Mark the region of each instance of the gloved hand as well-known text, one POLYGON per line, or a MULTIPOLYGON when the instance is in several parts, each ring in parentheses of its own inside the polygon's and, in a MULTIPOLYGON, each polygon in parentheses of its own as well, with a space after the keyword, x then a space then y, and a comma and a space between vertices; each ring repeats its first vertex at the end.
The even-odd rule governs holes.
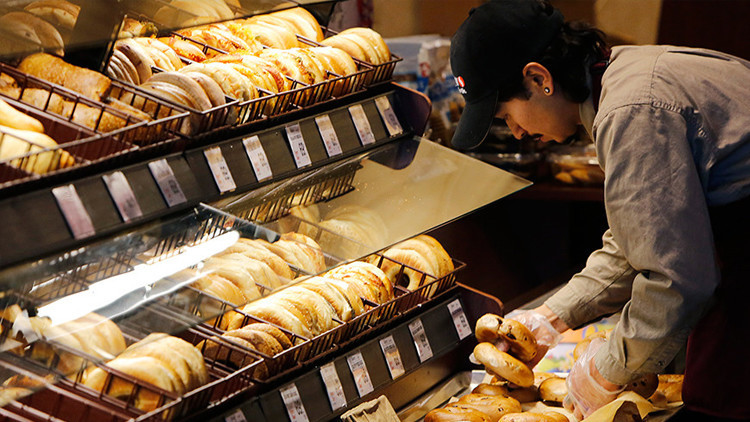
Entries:
POLYGON ((624 386, 615 386, 602 378, 594 364, 594 356, 606 341, 601 338, 595 338, 574 364, 567 378, 568 393, 563 402, 563 406, 574 414, 578 420, 585 418, 598 409, 612 401, 624 390, 624 386), (606 387, 601 383, 610 384, 606 387))
MULTIPOLYGON (((558 344, 562 336, 552 325, 545 316, 534 310, 515 310, 505 316, 505 318, 515 320, 519 322, 529 329, 536 339, 538 350, 534 358, 527 362, 525 362, 530 368, 534 368, 539 361, 545 356, 547 351, 558 344)), ((499 348, 502 350, 509 347, 501 344, 499 348)))

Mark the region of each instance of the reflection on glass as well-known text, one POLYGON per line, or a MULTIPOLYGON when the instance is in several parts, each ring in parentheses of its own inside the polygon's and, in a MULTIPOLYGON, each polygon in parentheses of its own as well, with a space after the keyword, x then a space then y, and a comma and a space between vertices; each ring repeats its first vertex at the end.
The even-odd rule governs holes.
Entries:
POLYGON ((298 232, 310 236, 320 244, 324 252, 341 260, 356 259, 444 224, 530 185, 529 181, 427 140, 407 139, 377 149, 265 187, 259 190, 223 200, 213 205, 232 214, 251 220, 265 223, 266 227, 279 233, 298 232))

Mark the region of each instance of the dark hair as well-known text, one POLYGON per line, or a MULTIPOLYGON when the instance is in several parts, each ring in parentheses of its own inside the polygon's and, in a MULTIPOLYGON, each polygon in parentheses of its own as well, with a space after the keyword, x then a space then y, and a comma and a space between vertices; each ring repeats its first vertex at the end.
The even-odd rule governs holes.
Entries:
MULTIPOLYGON (((584 22, 566 22, 562 26, 558 35, 536 61, 546 67, 565 96, 573 102, 582 103, 591 94, 586 79, 586 64, 592 64, 605 58, 608 52, 603 32, 584 22)), ((514 76, 500 86, 498 102, 504 102, 514 98, 528 98, 527 88, 523 84, 523 75, 519 71, 514 76)))

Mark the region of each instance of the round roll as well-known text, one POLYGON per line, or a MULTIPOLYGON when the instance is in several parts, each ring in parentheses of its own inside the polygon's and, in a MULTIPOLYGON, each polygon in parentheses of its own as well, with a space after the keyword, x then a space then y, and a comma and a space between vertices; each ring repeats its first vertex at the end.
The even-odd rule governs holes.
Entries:
POLYGON ((278 328, 268 324, 264 323, 252 323, 242 328, 258 331, 264 332, 274 337, 274 338, 284 350, 292 347, 292 344, 289 338, 283 331, 278 328))
MULTIPOLYGON (((156 386, 167 391, 175 391, 173 382, 174 376, 158 359, 148 356, 139 356, 127 358, 118 358, 108 362, 107 366, 131 376, 156 386)), ((113 375, 106 391, 103 391, 107 385, 108 372, 99 367, 95 367, 86 374, 83 384, 88 387, 121 400, 127 402, 133 393, 135 385, 131 382, 113 375)), ((166 403, 160 401, 162 395, 144 388, 139 388, 132 404, 137 408, 148 412, 166 403)))
POLYGON ((494 422, 488 415, 472 408, 456 406, 449 406, 444 408, 440 408, 432 410, 425 415, 424 422, 494 422))
POLYGON ((377 64, 381 64, 390 61, 391 55, 389 48, 380 34, 370 28, 362 27, 354 27, 343 30, 338 34, 340 35, 355 34, 366 40, 375 51, 377 59, 377 64))
POLYGON ((311 13, 302 7, 296 7, 271 13, 272 16, 284 19, 296 28, 296 33, 303 36, 308 39, 314 41, 319 42, 323 40, 323 34, 320 25, 311 13))
POLYGON ((244 238, 240 238, 236 244, 226 251, 228 251, 235 247, 242 249, 233 251, 236 252, 241 253, 251 258, 259 260, 265 263, 279 276, 284 280, 291 280, 294 276, 293 272, 287 263, 280 257, 267 249, 261 244, 257 240, 244 238))
POLYGON ((328 301, 334 309, 339 319, 345 322, 351 320, 354 316, 354 311, 351 305, 344 295, 337 289, 328 283, 325 278, 317 277, 312 277, 299 284, 300 287, 310 290, 324 297, 326 301, 328 301))
POLYGON ((562 403, 568 391, 566 381, 564 378, 558 377, 552 377, 543 381, 539 386, 539 393, 542 400, 551 402, 562 403))
MULTIPOLYGON (((308 339, 313 337, 312 333, 300 320, 287 310, 273 302, 263 299, 251 303, 243 307, 242 311, 247 314, 285 329, 297 335, 308 339)), ((229 322, 228 329, 233 329, 240 328, 244 318, 239 313, 229 322)))
POLYGON ((457 404, 475 409, 489 416, 494 422, 505 414, 522 411, 521 405, 519 401, 511 397, 493 396, 477 394, 471 394, 463 395, 458 401, 457 404))
POLYGON ((327 331, 335 326, 333 319, 336 317, 335 311, 331 304, 326 301, 324 297, 313 291, 295 285, 272 295, 269 299, 291 303, 294 306, 301 311, 309 314, 312 321, 312 327, 311 331, 316 335, 327 331))
POLYGON ((492 343, 482 342, 477 345, 474 349, 474 355, 477 361, 485 366, 486 370, 495 374, 521 387, 528 387, 534 384, 534 376, 532 371, 522 362, 507 353, 500 351, 492 343))

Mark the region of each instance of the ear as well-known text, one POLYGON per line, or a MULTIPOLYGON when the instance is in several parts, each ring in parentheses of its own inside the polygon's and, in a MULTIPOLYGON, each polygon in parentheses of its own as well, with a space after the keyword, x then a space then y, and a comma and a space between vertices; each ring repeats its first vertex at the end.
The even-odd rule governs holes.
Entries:
POLYGON ((523 71, 524 79, 530 84, 530 88, 537 88, 543 91, 546 95, 550 95, 554 89, 554 82, 551 73, 546 67, 539 63, 535 62, 529 62, 524 66, 523 71))

